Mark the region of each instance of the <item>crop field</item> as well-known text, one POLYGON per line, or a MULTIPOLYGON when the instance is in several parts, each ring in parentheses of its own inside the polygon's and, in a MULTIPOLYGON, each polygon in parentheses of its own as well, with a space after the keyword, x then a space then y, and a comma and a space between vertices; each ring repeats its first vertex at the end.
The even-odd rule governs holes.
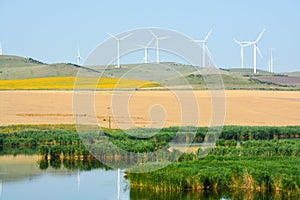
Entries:
POLYGON ((99 80, 95 78, 58 77, 48 77, 46 78, 35 78, 29 79, 7 80, 0 80, 0 90, 12 90, 35 89, 59 89, 57 90, 66 89, 95 89, 93 88, 101 89, 124 88, 140 88, 160 86, 158 83, 140 80, 127 79, 111 78, 100 78, 99 80), (78 81, 79 84, 75 84, 75 81, 78 81))
MULTIPOLYGON (((181 108, 177 98, 172 92, 166 91, 133 91, 129 101, 123 101, 123 97, 129 94, 125 91, 97 91, 95 94, 95 109, 97 118, 100 126, 108 127, 108 108, 114 103, 116 107, 112 109, 111 120, 111 124, 112 128, 152 127, 187 125, 181 123, 181 108), (120 107, 127 107, 131 118, 118 112, 120 107), (120 104, 116 104, 120 100, 120 104)), ((224 121, 224 125, 275 126, 300 125, 300 92, 296 91, 247 91, 229 90, 225 92, 226 98, 221 100, 225 102, 226 115, 224 121)), ((0 119, 1 125, 18 124, 74 124, 72 105, 73 91, 0 91, 0 119)), ((209 126, 212 113, 211 109, 212 105, 209 91, 194 91, 198 106, 194 108, 189 105, 188 110, 194 110, 198 108, 200 117, 199 126, 209 126)), ((188 91, 180 91, 183 96, 188 91)))

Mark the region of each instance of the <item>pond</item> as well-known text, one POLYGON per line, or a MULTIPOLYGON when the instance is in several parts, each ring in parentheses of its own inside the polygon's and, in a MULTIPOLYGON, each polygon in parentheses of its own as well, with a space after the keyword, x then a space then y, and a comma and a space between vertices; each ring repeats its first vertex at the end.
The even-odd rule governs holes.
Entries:
POLYGON ((0 199, 44 199, 42 200, 51 199, 74 199, 129 199, 128 181, 123 178, 123 173, 121 172, 120 184, 118 184, 118 174, 117 170, 93 169, 88 171, 80 170, 71 170, 67 169, 63 166, 59 169, 54 169, 50 167, 46 170, 40 170, 38 162, 39 156, 0 156, 0 174, 1 194, 0 199), (118 193, 118 185, 120 189, 118 193))
POLYGON ((15 156, 8 155, 4 156, 0 156, 0 200, 32 199, 41 199, 45 200, 60 199, 70 199, 74 200, 81 199, 97 199, 110 200, 125 199, 136 200, 143 199, 147 200, 154 199, 184 199, 188 200, 201 199, 232 199, 238 197, 242 199, 261 199, 263 195, 266 200, 272 197, 266 194, 256 194, 242 191, 236 192, 225 191, 216 193, 199 191, 198 192, 174 193, 162 194, 143 189, 130 189, 130 181, 124 178, 124 172, 120 171, 120 182, 118 185, 118 170, 108 168, 103 166, 94 165, 98 167, 87 168, 82 166, 77 169, 67 169, 63 164, 58 167, 54 164, 43 170, 40 167, 39 156, 34 155, 30 156, 21 155, 15 156))

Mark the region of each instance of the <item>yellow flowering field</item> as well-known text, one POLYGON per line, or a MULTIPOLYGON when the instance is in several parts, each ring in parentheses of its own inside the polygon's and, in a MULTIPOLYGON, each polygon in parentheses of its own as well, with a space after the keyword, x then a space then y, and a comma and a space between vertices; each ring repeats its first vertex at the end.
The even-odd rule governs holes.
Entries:
POLYGON ((159 83, 133 79, 106 78, 92 78, 70 77, 48 77, 44 78, 21 79, 13 80, 0 80, 0 90, 15 90, 38 89, 74 89, 72 88, 79 89, 95 89, 93 88, 102 89, 125 88, 139 88, 156 87, 161 86, 159 83), (77 83, 75 86, 75 82, 77 83))

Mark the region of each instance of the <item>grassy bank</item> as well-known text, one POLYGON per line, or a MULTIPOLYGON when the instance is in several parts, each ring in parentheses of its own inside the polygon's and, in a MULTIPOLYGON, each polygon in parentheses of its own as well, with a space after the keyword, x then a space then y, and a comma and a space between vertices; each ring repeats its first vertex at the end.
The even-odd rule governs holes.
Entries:
POLYGON ((128 174, 132 187, 146 188, 160 192, 186 191, 209 190, 237 190, 242 189, 256 191, 265 191, 279 193, 289 196, 300 196, 300 188, 299 168, 300 161, 299 157, 293 159, 284 157, 270 158, 261 158, 251 159, 232 157, 233 158, 215 157, 207 157, 206 159, 195 161, 183 162, 175 163, 168 167, 158 171, 142 174, 128 174))
POLYGON ((281 196, 288 196, 299 197, 300 193, 300 140, 282 140, 275 139, 271 140, 253 140, 242 142, 240 146, 225 146, 223 142, 209 153, 209 155, 203 158, 199 158, 196 156, 185 156, 186 159, 181 162, 175 162, 171 165, 163 169, 157 171, 145 173, 126 173, 131 182, 131 187, 136 188, 141 188, 150 189, 159 192, 190 191, 207 190, 205 191, 236 190, 241 190, 259 191, 277 193, 281 196))

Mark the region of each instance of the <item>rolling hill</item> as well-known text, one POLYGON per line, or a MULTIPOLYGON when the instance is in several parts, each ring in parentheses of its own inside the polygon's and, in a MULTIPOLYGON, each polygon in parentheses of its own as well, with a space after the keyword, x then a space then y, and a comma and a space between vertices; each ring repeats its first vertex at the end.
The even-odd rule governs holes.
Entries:
POLYGON ((284 72, 283 74, 293 77, 300 77, 300 71, 297 71, 293 72, 284 72))
POLYGON ((86 70, 87 73, 95 73, 96 71, 91 69, 85 68, 74 64, 68 63, 64 63, 48 64, 40 62, 31 58, 25 58, 16 56, 2 55, 0 57, 0 80, 28 79, 31 78, 53 77, 68 76, 76 76, 79 69, 86 70))
POLYGON ((226 89, 257 89, 296 90, 300 90, 299 81, 300 77, 296 77, 298 72, 288 74, 276 74, 261 70, 258 70, 258 73, 254 75, 252 69, 248 68, 243 69, 239 68, 220 69, 211 71, 206 68, 197 67, 178 63, 167 62, 158 64, 154 63, 142 64, 128 64, 120 69, 116 69, 114 65, 108 66, 92 66, 84 67, 69 63, 65 63, 47 64, 31 58, 25 58, 16 56, 2 55, 0 58, 0 89, 72 89, 76 76, 87 79, 82 82, 83 86, 78 88, 89 89, 88 83, 96 81, 88 78, 102 78, 105 80, 111 79, 112 85, 107 84, 102 86, 98 85, 96 89, 121 88, 143 88, 143 89, 156 87, 158 89, 164 89, 159 86, 163 85, 169 87, 184 89, 188 88, 201 89, 207 89, 206 81, 215 79, 216 73, 220 75, 226 89), (121 79, 123 84, 117 84, 121 79), (284 81, 278 81, 279 79, 284 81))

